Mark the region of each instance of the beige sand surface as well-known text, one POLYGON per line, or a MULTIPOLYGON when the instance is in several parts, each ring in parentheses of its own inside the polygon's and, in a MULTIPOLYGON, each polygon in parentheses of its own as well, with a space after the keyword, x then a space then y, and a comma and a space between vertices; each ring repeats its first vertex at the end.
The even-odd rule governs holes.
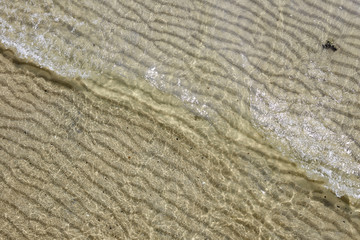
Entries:
POLYGON ((349 187, 348 193, 356 193, 359 180, 357 165, 359 160, 359 86, 357 54, 357 22, 348 20, 356 13, 350 9, 356 2, 350 1, 345 5, 325 1, 318 6, 304 0, 295 11, 292 4, 254 1, 248 6, 246 1, 232 1, 219 5, 215 1, 171 3, 146 1, 64 2, 33 2, 29 4, 7 1, 8 8, 1 13, 2 29, 16 29, 20 31, 3 31, 2 39, 12 40, 0 48, 0 239, 360 239, 360 210, 357 201, 349 194, 340 198, 325 186, 335 189, 334 182, 349 187), (10 43, 16 43, 21 32, 30 33, 20 40, 31 46, 34 54, 26 55, 10 43), (327 147, 333 150, 333 155, 344 161, 321 162, 327 147), (339 49, 335 52, 321 47, 324 39, 332 39, 339 49), (331 170, 337 178, 319 177, 318 166, 331 170), (44 36, 49 46, 33 40, 33 36, 44 36), (293 126, 287 128, 281 123, 280 115, 293 126), (12 14, 11 9, 17 9, 16 16, 12 14), (56 15, 61 17, 56 21, 51 17, 56 15), (342 15, 340 10, 346 11, 348 15, 342 15))

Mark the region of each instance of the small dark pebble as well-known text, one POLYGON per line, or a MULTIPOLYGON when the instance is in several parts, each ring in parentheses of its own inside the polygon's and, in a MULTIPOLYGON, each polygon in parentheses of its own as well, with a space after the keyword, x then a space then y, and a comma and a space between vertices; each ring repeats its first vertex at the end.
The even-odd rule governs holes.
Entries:
POLYGON ((325 44, 322 44, 323 49, 330 49, 335 52, 336 50, 337 52, 337 48, 332 44, 331 43, 331 42, 327 40, 325 44))

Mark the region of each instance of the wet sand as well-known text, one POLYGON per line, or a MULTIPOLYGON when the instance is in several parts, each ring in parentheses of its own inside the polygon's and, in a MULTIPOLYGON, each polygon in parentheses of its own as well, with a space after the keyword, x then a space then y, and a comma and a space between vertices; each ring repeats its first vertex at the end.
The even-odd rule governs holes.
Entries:
MULTIPOLYGON (((160 44, 148 49, 150 55, 142 56, 137 50, 142 49, 141 40, 134 53, 129 53, 131 48, 124 47, 122 75, 117 75, 117 68, 110 71, 107 66, 114 63, 118 56, 109 54, 96 65, 104 69, 103 73, 96 72, 88 60, 93 53, 103 54, 107 47, 95 51, 100 42, 88 42, 86 46, 95 50, 83 53, 81 70, 91 69, 91 78, 64 76, 45 67, 33 59, 29 62, 3 48, 0 57, 0 159, 1 179, 0 184, 1 239, 239 239, 359 239, 360 213, 356 201, 346 195, 340 198, 324 186, 329 182, 326 178, 311 177, 285 152, 279 151, 274 139, 268 139, 269 129, 259 129, 248 100, 255 96, 245 83, 236 90, 232 76, 241 76, 258 71, 268 74, 268 67, 259 60, 256 65, 260 69, 250 69, 253 65, 225 74, 209 51, 206 58, 198 52, 193 53, 182 44, 184 58, 189 60, 188 64, 176 62, 179 56, 174 50, 174 56, 162 70, 159 59, 171 48, 160 44), (185 66, 191 70, 182 80, 183 87, 191 92, 189 99, 178 93, 176 78, 164 82, 160 76, 173 67, 181 69, 185 66), (190 59, 208 62, 202 68, 190 59), (148 62, 157 53, 159 62, 148 62), (199 109, 203 100, 209 107, 199 109), (191 102, 191 97, 196 95, 199 102, 191 102), (230 81, 215 81, 229 76, 230 81)), ((356 112, 350 104, 348 116, 335 118, 351 126, 357 126, 356 112)), ((70 37, 71 29, 63 28, 65 38, 72 39, 73 46, 81 40, 70 37)), ((219 61, 227 68, 232 57, 224 53, 219 61)), ((283 89, 274 87, 270 93, 283 97, 283 89)), ((129 19, 103 18, 107 21, 125 22, 134 17, 126 15, 129 19)), ((297 55, 289 51, 287 61, 295 61, 297 55)), ((77 62, 63 58, 62 62, 74 67, 77 62)), ((270 87, 271 77, 270 73, 262 85, 270 87)), ((203 37, 201 44, 211 49, 211 44, 203 37)), ((334 126, 334 132, 347 131, 334 126)), ((352 132, 354 141, 358 141, 358 134, 352 132)), ((87 15, 80 11, 77 20, 87 15)), ((139 29, 139 36, 148 36, 139 29)), ((96 15, 96 10, 84 10, 96 15)), ((288 89, 290 98, 296 95, 288 89)), ((352 147, 353 153, 357 154, 357 147, 352 147)), ((282 88, 287 84, 278 81, 282 88)), ((324 87, 325 97, 329 88, 324 87)), ((78 30, 79 37, 85 33, 78 30)), ((308 84, 303 78, 298 81, 308 84)), ((192 42, 197 39, 194 32, 192 42)), ((104 24, 104 30, 111 25, 104 24)), ((351 100, 358 101, 349 94, 351 100)), ((351 160, 356 162, 358 155, 351 160)), ((341 61, 341 57, 332 61, 341 61)), ((137 9, 126 5, 130 9, 137 9)))

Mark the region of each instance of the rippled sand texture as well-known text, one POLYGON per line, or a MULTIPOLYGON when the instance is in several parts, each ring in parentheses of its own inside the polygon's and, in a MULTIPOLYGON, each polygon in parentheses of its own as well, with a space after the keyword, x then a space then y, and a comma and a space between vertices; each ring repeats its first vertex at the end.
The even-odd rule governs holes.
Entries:
POLYGON ((360 126, 359 33, 358 2, 323 1, 315 4, 310 1, 282 2, 241 1, 130 1, 38 1, 0 1, 0 38, 2 45, 0 59, 0 213, 0 238, 9 239, 222 239, 355 239, 360 238, 359 197, 360 126), (321 47, 328 40, 337 47, 337 52, 321 47))

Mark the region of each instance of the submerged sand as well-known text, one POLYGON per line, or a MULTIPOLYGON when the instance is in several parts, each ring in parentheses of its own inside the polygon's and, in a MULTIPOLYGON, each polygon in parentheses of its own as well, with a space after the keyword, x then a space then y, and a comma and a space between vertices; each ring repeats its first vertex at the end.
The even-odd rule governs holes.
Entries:
MULTIPOLYGON (((356 56, 356 41, 349 43, 357 23, 347 24, 348 18, 335 11, 339 6, 334 3, 328 3, 332 10, 306 2, 300 12, 310 25, 299 24, 300 34, 294 30, 294 22, 271 19, 277 10, 290 19, 292 6, 273 6, 252 1, 254 5, 235 16, 235 8, 240 8, 246 1, 230 2, 221 6, 208 2, 191 4, 159 3, 70 3, 56 2, 27 6, 28 10, 38 14, 31 17, 22 5, 7 6, 17 10, 17 19, 7 12, 1 16, 10 26, 30 32, 36 27, 38 36, 43 36, 62 50, 33 42, 33 55, 28 55, 3 41, 0 58, 0 185, 0 238, 5 239, 287 239, 359 239, 360 215, 355 195, 357 190, 359 150, 358 117, 358 95, 359 81, 356 74, 357 62, 348 61, 356 56), (50 22, 34 20, 45 11, 55 16, 60 12, 63 16, 49 33, 42 32, 50 22), (322 37, 316 38, 316 29, 330 39, 338 36, 339 51, 333 52, 322 49, 322 37), (340 16, 327 24, 333 29, 326 32, 317 25, 311 25, 309 19, 320 21, 328 16, 340 16), (333 151, 333 156, 346 162, 322 162, 329 149, 333 151), (259 30, 275 25, 278 31, 255 37, 259 30), (319 171, 320 167, 333 170, 332 178, 319 171), (346 26, 347 37, 340 38, 340 26, 346 26), (102 17, 101 34, 93 32, 102 17), (312 9, 323 12, 323 17, 311 15, 312 9), (290 39, 295 36, 307 36, 296 43, 290 39), (150 21, 149 29, 140 27, 144 20, 150 21), (257 28, 249 29, 246 21, 253 23, 257 28), (286 128, 281 119, 294 124, 286 128), (299 62, 298 56, 314 62, 299 62), (261 46, 249 52, 250 45, 261 46), (336 82, 342 75, 346 81, 336 82), (344 186, 348 186, 348 194, 344 194, 344 186), (289 85, 288 74, 293 77, 289 85), (321 122, 326 128, 317 127, 321 122), (77 22, 85 22, 84 28, 77 22)), ((3 31, 2 40, 6 37, 16 43, 16 36, 3 31)), ((343 6, 350 16, 356 14, 343 6)), ((30 35, 29 39, 20 39, 30 46, 30 35)))

